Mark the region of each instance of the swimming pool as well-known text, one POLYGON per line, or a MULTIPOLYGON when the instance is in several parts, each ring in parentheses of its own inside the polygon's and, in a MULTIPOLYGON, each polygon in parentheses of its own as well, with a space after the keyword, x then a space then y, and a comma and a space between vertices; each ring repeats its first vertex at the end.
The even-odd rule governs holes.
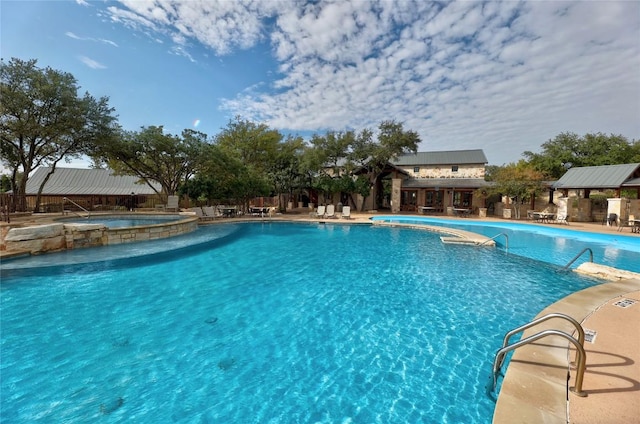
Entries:
MULTIPOLYGON (((515 223, 496 221, 486 221, 462 220, 408 216, 376 216, 371 221, 378 221, 414 224, 424 224, 462 229, 495 238, 495 242, 502 248, 506 248, 507 239, 499 234, 506 234, 508 238, 508 253, 546 262, 560 266, 564 266, 586 247, 592 249, 594 256, 594 262, 620 269, 636 272, 640 272, 640 237, 631 234, 613 233, 592 233, 574 230, 565 226, 543 226, 524 223, 515 223)), ((572 268, 589 259, 589 255, 583 255, 575 263, 572 268)))
POLYGON ((97 420, 151 422, 364 422, 371 423, 441 422, 490 423, 494 405, 483 389, 490 376, 492 360, 505 332, 533 318, 544 306, 575 291, 599 282, 570 273, 555 274, 555 266, 495 249, 441 244, 438 234, 401 228, 372 228, 368 226, 268 223, 245 223, 206 227, 186 237, 138 244, 123 256, 105 256, 103 248, 86 250, 86 264, 36 267, 25 273, 15 269, 2 276, 1 291, 2 321, 1 406, 2 422, 89 422, 97 420), (199 240, 195 245, 178 244, 194 235, 199 240))

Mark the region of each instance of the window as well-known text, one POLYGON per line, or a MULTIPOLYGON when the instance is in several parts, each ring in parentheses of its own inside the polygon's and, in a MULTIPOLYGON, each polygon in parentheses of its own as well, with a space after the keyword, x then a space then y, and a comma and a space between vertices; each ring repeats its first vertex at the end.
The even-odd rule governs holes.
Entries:
POLYGON ((420 167, 414 167, 413 172, 414 170, 414 173, 418 174, 420 170, 420 167))
POLYGON ((458 165, 454 165, 451 167, 451 171, 454 172, 458 172, 458 165))

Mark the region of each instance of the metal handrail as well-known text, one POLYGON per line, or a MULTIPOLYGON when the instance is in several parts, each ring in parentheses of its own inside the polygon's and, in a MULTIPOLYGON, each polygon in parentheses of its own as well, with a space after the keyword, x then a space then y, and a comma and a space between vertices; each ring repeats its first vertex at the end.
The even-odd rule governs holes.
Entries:
MULTIPOLYGON (((522 331, 532 327, 547 320, 555 318, 560 318, 570 322, 576 328, 578 335, 578 341, 580 345, 584 347, 585 336, 584 329, 578 321, 571 317, 565 314, 557 313, 550 313, 534 320, 528 323, 516 328, 506 333, 503 340, 502 348, 506 347, 509 343, 510 337, 522 331)), ((502 363, 498 364, 501 368, 502 363)), ((575 362, 571 364, 575 366, 575 362)))
POLYGON ((588 247, 586 248, 585 248, 581 251, 559 271, 565 271, 584 253, 588 251, 590 253, 590 257, 589 261, 593 263, 593 251, 588 247))
POLYGON ((88 219, 90 216, 90 211, 89 211, 80 205, 70 199, 66 198, 68 197, 63 197, 63 205, 62 210, 63 208, 63 215, 64 213, 64 202, 67 201, 71 203, 87 213, 86 217, 79 214, 76 214, 81 217, 86 218, 88 219))
POLYGON ((483 242, 479 245, 481 246, 491 241, 492 241, 501 235, 505 237, 506 241, 506 249, 508 252, 508 245, 509 239, 507 234, 505 233, 500 233, 483 242))
POLYGON ((544 330, 529 337, 521 340, 511 345, 501 348, 496 354, 493 366, 493 390, 495 390, 497 383, 497 377, 502 365, 504 361, 504 356, 510 351, 531 343, 547 336, 558 335, 568 340, 576 347, 578 359, 575 382, 575 386, 569 388, 569 390, 578 396, 582 397, 586 397, 587 393, 582 390, 582 386, 584 378, 584 374, 586 367, 586 353, 582 345, 574 338, 568 334, 558 330, 544 330))

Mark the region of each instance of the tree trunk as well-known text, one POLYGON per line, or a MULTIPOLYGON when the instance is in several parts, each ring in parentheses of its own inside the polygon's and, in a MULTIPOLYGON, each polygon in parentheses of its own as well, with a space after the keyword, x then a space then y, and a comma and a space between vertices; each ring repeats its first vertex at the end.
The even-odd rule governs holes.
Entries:
POLYGON ((14 196, 15 210, 18 212, 26 212, 26 187, 28 176, 27 169, 19 179, 17 184, 14 196))
POLYGON ((37 193, 36 198, 34 209, 34 212, 38 212, 40 207, 41 197, 44 187, 48 181, 55 171, 57 163, 58 162, 54 162, 52 166, 50 171, 44 179, 39 188, 37 193))
POLYGON ((13 201, 8 203, 8 212, 16 212, 16 194, 18 190, 17 179, 17 173, 18 175, 17 169, 19 169, 15 166, 13 167, 11 178, 11 188, 13 195, 12 194, 13 201))

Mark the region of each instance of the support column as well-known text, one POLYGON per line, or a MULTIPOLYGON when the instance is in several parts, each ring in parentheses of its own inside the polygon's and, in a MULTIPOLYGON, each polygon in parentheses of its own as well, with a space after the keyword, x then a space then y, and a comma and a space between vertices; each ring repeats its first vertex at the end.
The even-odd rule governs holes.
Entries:
POLYGON ((564 216, 565 220, 572 216, 570 208, 570 204, 569 199, 568 197, 561 197, 556 200, 557 209, 556 212, 556 218, 563 216, 564 216))
POLYGON ((396 213, 400 212, 401 200, 401 191, 402 179, 394 178, 392 179, 391 200, 391 212, 396 213))

